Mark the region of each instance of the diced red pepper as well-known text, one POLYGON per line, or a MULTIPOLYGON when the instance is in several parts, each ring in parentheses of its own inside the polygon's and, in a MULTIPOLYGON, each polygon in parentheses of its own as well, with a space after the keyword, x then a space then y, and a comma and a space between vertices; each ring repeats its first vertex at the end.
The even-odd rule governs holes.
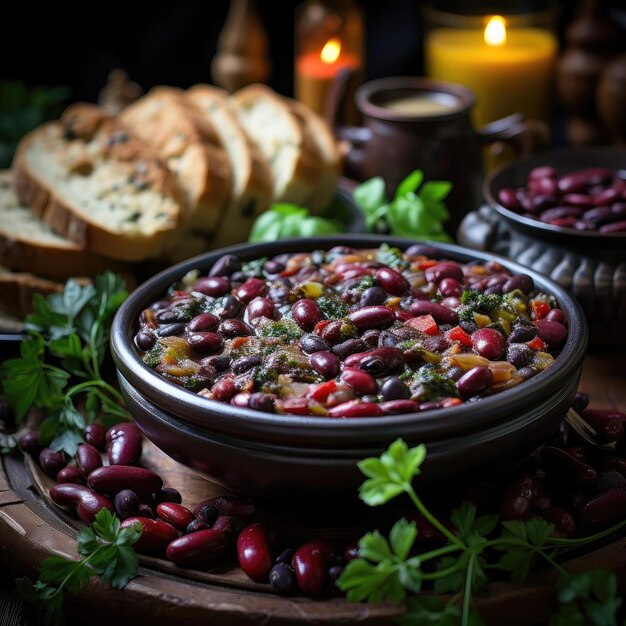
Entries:
POLYGON ((286 413, 290 413, 298 415, 306 415, 310 413, 308 402, 307 398, 300 397, 284 399, 281 406, 286 413))
POLYGON ((441 401, 441 404, 442 408, 447 408, 460 405, 464 403, 463 402, 460 398, 456 398, 452 397, 454 398, 445 398, 445 399, 441 401))
POLYGON ((420 270, 424 270, 429 268, 439 263, 439 261, 433 259, 429 259, 419 263, 419 268, 420 270))
POLYGON ((526 343, 526 345, 530 348, 535 351, 544 351, 547 347, 545 343, 537 336, 532 340, 526 343))
POLYGON ((314 386, 307 392, 307 397, 317 402, 324 404, 327 400, 330 394, 334 393, 337 389, 337 384, 335 380, 331 380, 314 386))
POLYGON ((413 316, 410 312, 402 310, 403 309, 395 309, 394 312, 396 319, 400 321, 401 322, 405 322, 408 320, 413 318, 413 316))
POLYGON ((453 341, 457 341, 466 347, 471 348, 472 344, 471 336, 459 326, 456 326, 446 333, 448 338, 453 341))
POLYGON ((439 329, 432 315, 424 315, 407 320, 405 324, 422 332, 428 335, 435 335, 439 334, 439 329))
POLYGON ((313 330, 314 334, 321 335, 321 331, 329 324, 334 320, 322 320, 316 324, 313 330))
POLYGON ((543 300, 531 300, 530 302, 531 312, 532 310, 531 317, 534 319, 543 319, 548 314, 551 309, 551 307, 549 303, 543 300))

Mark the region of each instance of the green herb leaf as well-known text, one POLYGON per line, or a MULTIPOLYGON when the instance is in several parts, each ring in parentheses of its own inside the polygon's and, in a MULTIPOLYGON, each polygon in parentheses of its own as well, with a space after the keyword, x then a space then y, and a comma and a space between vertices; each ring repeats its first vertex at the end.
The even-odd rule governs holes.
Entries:
POLYGON ((411 193, 415 193, 424 179, 424 173, 420 170, 414 170, 399 183, 395 193, 394 200, 406 197, 411 193))
MULTIPOLYGON (((400 626, 460 626, 462 621, 462 613, 461 608, 452 602, 446 602, 444 599, 433 596, 422 596, 415 598, 411 598, 407 603, 407 612, 396 620, 400 626)), ((484 623, 477 612, 471 610, 467 622, 468 626, 484 626, 484 623)))
POLYGON ((373 177, 362 183, 355 188, 353 192, 354 199, 365 215, 367 217, 374 213, 387 203, 385 183, 382 177, 373 177))
POLYGON ((250 242, 272 241, 285 238, 296 237, 309 237, 332 234, 341 233, 342 229, 340 224, 332 219, 316 216, 310 216, 308 209, 294 204, 274 204, 271 208, 256 219, 251 229, 249 237, 250 242))

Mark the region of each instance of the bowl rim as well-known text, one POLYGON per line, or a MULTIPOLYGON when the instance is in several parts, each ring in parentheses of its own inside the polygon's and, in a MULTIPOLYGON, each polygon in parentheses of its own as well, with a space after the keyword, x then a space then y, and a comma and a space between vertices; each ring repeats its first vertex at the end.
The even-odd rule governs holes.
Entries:
POLYGON ((111 330, 111 350, 117 369, 142 395, 161 408, 185 421, 201 425, 215 432, 229 433, 247 431, 261 438, 288 439, 294 436, 311 437, 312 442, 324 441, 333 446, 354 441, 355 437, 361 441, 388 441, 391 432, 429 433, 431 438, 453 433, 473 432, 492 424, 494 419, 501 419, 502 405, 513 406, 518 410, 529 410, 536 405, 536 396, 547 393, 551 386, 563 383, 574 374, 585 353, 588 335, 587 323, 579 303, 554 281, 503 256, 485 251, 476 251, 451 244, 372 235, 344 235, 313 238, 279 240, 275 242, 252 244, 246 243, 219 249, 196 256, 163 270, 137 287, 121 305, 114 318, 111 330), (568 321, 568 337, 553 365, 516 387, 481 399, 477 402, 429 411, 372 417, 334 419, 288 414, 269 414, 205 398, 166 380, 145 365, 138 356, 132 339, 140 312, 164 294, 170 285, 190 270, 200 268, 205 271, 223 254, 234 254, 250 259, 290 252, 309 251, 343 245, 358 247, 378 247, 382 242, 405 249, 417 243, 431 246, 437 250, 440 258, 450 258, 465 262, 473 260, 497 261, 515 273, 525 273, 531 276, 540 288, 555 296, 568 321))
MULTIPOLYGON (((574 147, 556 148, 542 153, 520 158, 499 167, 488 173, 483 182, 483 195, 488 205, 512 225, 528 233, 549 238, 554 241, 561 239, 574 245, 584 244, 594 246, 607 242, 620 246, 626 244, 626 233, 601 233, 597 231, 580 231, 570 228, 548 224, 526 217, 504 207, 497 199, 497 191, 505 186, 497 185, 501 177, 509 175, 520 180, 519 187, 525 183, 528 172, 533 168, 548 165, 560 170, 559 163, 564 159, 578 159, 586 161, 591 158, 623 159, 623 169, 626 169, 626 150, 608 146, 596 146, 592 147, 574 147)), ((592 166, 580 164, 580 169, 592 166)), ((615 169, 622 169, 618 165, 614 165, 615 169)))

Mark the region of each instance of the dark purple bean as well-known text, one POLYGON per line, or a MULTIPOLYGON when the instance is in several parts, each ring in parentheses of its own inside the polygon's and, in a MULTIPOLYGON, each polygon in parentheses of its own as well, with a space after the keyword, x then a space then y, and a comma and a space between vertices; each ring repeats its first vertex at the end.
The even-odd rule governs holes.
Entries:
POLYGON ((529 364, 533 351, 524 344, 511 344, 507 349, 507 360, 518 370, 525 367, 529 364))
POLYGON ((245 372, 260 364, 261 362, 261 356, 252 354, 240 357, 232 362, 231 366, 231 370, 236 374, 240 374, 245 372))
POLYGON ((321 375, 326 379, 329 380, 333 378, 338 374, 340 366, 339 358, 329 351, 320 351, 312 354, 309 358, 311 366, 321 375))
POLYGON ((192 319, 187 325, 187 330, 193 332, 211 331, 219 325, 219 319, 211 313, 206 312, 200 314, 192 319))
POLYGON ((400 296, 409 290, 410 286, 407 280, 400 272, 388 267, 384 267, 376 270, 376 278, 380 286, 388 293, 395 296, 400 296))
POLYGON ((391 374, 396 372, 403 366, 405 361, 404 354, 400 349, 393 347, 381 347, 370 351, 363 356, 359 363, 359 368, 375 376, 381 376, 391 374))
POLYGON ((21 451, 26 454, 33 455, 39 454, 42 450, 42 446, 39 441, 39 431, 33 430, 27 432, 23 435, 22 435, 18 441, 18 446, 21 451))
POLYGON ((72 466, 67 466, 59 471, 56 477, 56 483, 65 483, 84 484, 84 479, 82 474, 78 467, 72 466))
POLYGON ((577 516, 577 520, 581 526, 586 528, 607 527, 619 519, 623 518, 626 513, 626 487, 618 487, 604 492, 589 499, 583 504, 577 516))
POLYGON ((120 423, 108 429, 106 436, 106 447, 108 459, 111 465, 136 465, 139 461, 141 457, 143 440, 141 431, 135 423, 120 423))
POLYGON ((434 318, 436 322, 446 324, 456 324, 458 321, 458 314, 454 311, 440 304, 426 300, 414 300, 409 307, 411 311, 415 316, 430 315, 434 318))
POLYGON ((241 270, 241 264, 239 260, 235 255, 227 254, 219 258, 212 267, 209 273, 210 277, 218 276, 229 277, 235 272, 241 270))
POLYGON ((423 256, 433 258, 437 256, 439 252, 435 247, 425 244, 415 244, 406 249, 405 254, 410 257, 423 256))
POLYGON ((168 337, 176 335, 180 335, 184 330, 184 324, 181 322, 175 322, 177 323, 168 324, 158 327, 157 334, 161 337, 168 337))
POLYGON ((384 330, 379 333, 378 338, 378 347, 395 347, 401 342, 401 338, 397 335, 389 331, 384 330))
POLYGON ((368 346, 374 347, 378 347, 379 338, 382 333, 380 330, 372 329, 365 332, 362 336, 363 341, 368 344, 368 346))
POLYGON ((249 399, 248 404, 249 408, 260 411, 268 413, 275 413, 275 398, 271 395, 266 393, 256 392, 251 395, 249 399))
POLYGON ((388 297, 386 292, 382 288, 377 286, 373 286, 365 290, 361 296, 360 303, 361 307, 371 306, 382 305, 388 297))
POLYGON ((623 487, 626 487, 626 478, 619 472, 615 470, 610 470, 600 474, 598 481, 594 489, 595 493, 603 493, 611 489, 623 487))
POLYGON ((539 370, 531 366, 527 366, 517 371, 522 381, 528 380, 538 374, 539 370))
POLYGON ((593 467, 577 458, 564 449, 546 445, 541 450, 541 457, 543 462, 547 469, 553 468, 553 470, 565 475, 573 476, 579 485, 588 486, 592 486, 596 484, 598 479, 598 473, 593 467))
POLYGON ((599 232, 604 233, 613 233, 626 232, 626 220, 622 221, 616 222, 610 224, 606 224, 600 227, 599 232))
POLYGON ((145 503, 141 503, 138 508, 137 516, 152 519, 157 518, 151 506, 145 503))
POLYGON ((208 526, 212 526, 217 519, 219 515, 217 508, 211 504, 201 503, 201 505, 198 505, 194 510, 196 518, 201 521, 207 524, 208 526))
POLYGON ((240 314, 242 307, 241 303, 236 298, 230 294, 227 294, 217 301, 217 305, 213 311, 218 317, 221 320, 231 319, 235 318, 240 314))
POLYGON ((534 289, 534 283, 533 278, 525 274, 519 274, 510 278, 503 284, 502 291, 504 293, 509 293, 518 289, 527 295, 534 289))
POLYGON ((548 209, 553 207, 557 205, 557 198, 553 195, 549 195, 539 194, 532 197, 531 202, 531 208, 532 212, 537 213, 548 209))
POLYGON ((194 508, 194 513, 197 517, 199 512, 203 507, 212 506, 216 508, 220 516, 230 516, 239 518, 245 520, 249 519, 255 512, 255 507, 253 502, 249 499, 236 496, 225 495, 211 498, 200 503, 194 508))
POLYGON ((517 197, 515 190, 511 188, 501 188, 498 193, 498 199, 501 204, 506 208, 510 210, 517 211, 521 211, 522 207, 517 197))
POLYGON ((216 298, 220 296, 224 295, 230 291, 231 287, 230 281, 227 278, 214 276, 215 277, 207 277, 201 278, 195 282, 192 288, 192 291, 196 291, 208 296, 216 298))
POLYGON ((323 319, 323 315, 317 303, 311 299, 301 299, 294 304, 291 311, 294 320, 302 329, 311 331, 317 323, 323 319))
POLYGON ((266 295, 268 287, 265 281, 258 278, 253 277, 247 279, 242 285, 235 289, 234 295, 242 302, 246 304, 250 302, 254 299, 266 295))
POLYGON ((563 324, 565 317, 562 311, 559 309, 554 308, 549 311, 546 315, 544 319, 548 321, 555 322, 559 322, 557 323, 563 324))
POLYGON ((156 316, 159 324, 172 324, 184 321, 189 318, 182 310, 174 307, 171 307, 166 309, 159 311, 156 316))
POLYGON ((290 564, 292 560, 295 551, 291 548, 287 548, 281 552, 275 559, 275 563, 285 563, 290 564))
POLYGON ((131 527, 138 523, 142 528, 142 532, 140 537, 137 542, 133 544, 133 548, 138 552, 144 554, 155 554, 162 555, 170 543, 178 537, 178 533, 174 527, 164 521, 140 516, 130 516, 121 523, 120 528, 126 528, 131 527))
POLYGON ((106 436, 107 430, 103 425, 94 423, 86 426, 84 433, 85 442, 92 445, 98 450, 102 452, 106 450, 106 436))
POLYGON ((105 467, 101 467, 95 470, 88 476, 87 483, 89 487, 95 491, 109 495, 113 495, 126 488, 131 489, 139 496, 151 494, 157 492, 163 485, 162 478, 150 470, 133 466, 113 465, 105 467))
POLYGON ((138 348, 143 351, 147 351, 151 349, 154 345, 156 343, 157 337, 153 330, 144 328, 138 332, 135 336, 135 343, 138 348))
POLYGON ((545 342, 549 347, 553 348, 559 346, 565 339, 568 333, 567 328, 559 322, 544 319, 540 320, 536 320, 535 324, 538 330, 538 337, 545 342))
POLYGON ((250 336, 254 334, 254 330, 249 325, 238 319, 226 319, 219 324, 218 331, 221 335, 227 338, 232 338, 244 336, 250 336))
POLYGON ((493 378, 492 372, 488 367, 478 366, 471 369, 462 376, 456 383, 456 389, 463 398, 468 398, 476 395, 486 390, 491 385, 493 378))
POLYGON ((75 458, 75 462, 83 477, 87 478, 90 473, 96 469, 102 466, 102 460, 99 451, 93 446, 89 444, 82 444, 77 447, 75 458))
POLYGON ((567 205, 575 206, 585 210, 590 208, 595 205, 597 206, 593 198, 585 194, 577 193, 569 193, 561 197, 562 204, 567 205))
POLYGON ((608 206, 598 206, 598 207, 585 211, 582 218, 586 223, 590 223, 596 227, 616 221, 617 217, 608 206))
POLYGON ((103 508, 107 508, 109 511, 114 512, 113 506, 108 498, 93 491, 87 487, 83 485, 68 483, 61 483, 52 487, 49 492, 50 497, 55 504, 74 507, 80 519, 87 524, 91 524, 94 520, 97 513, 103 508))
POLYGON ((575 411, 580 412, 585 410, 589 404, 589 397, 586 393, 578 391, 575 395, 574 399, 572 403, 572 407, 575 411))
POLYGON ((273 276, 281 273, 286 270, 286 265, 280 261, 274 260, 269 260, 264 263, 263 269, 267 275, 273 276))
POLYGON ((198 354, 210 354, 219 352, 223 349, 224 343, 223 337, 219 333, 211 332, 196 332, 188 335, 187 342, 194 352, 198 354))
POLYGON ((342 372, 340 376, 341 381, 352 388, 358 395, 376 394, 377 390, 377 385, 375 379, 369 374, 356 368, 346 367, 342 372))
POLYGON ((532 510, 532 505, 542 490, 542 486, 538 478, 524 473, 523 475, 517 477, 507 485, 501 496, 500 507, 500 514, 504 520, 523 520, 530 517, 532 510))
POLYGON ((463 280, 463 271, 459 264, 451 261, 438 262, 436 265, 430 267, 425 270, 425 276, 428 281, 438 283, 445 278, 453 278, 460 282, 463 280))
POLYGON ((543 222, 548 223, 554 220, 565 218, 579 218, 583 215, 583 210, 577 207, 562 206, 558 206, 542 212, 539 219, 543 222))
POLYGON ((179 531, 184 532, 189 525, 194 521, 194 516, 190 510, 180 504, 170 503, 165 502, 158 505, 156 509, 156 512, 159 518, 167 522, 173 526, 179 531))
POLYGON ((611 205, 616 202, 620 200, 622 196, 619 190, 613 187, 605 190, 593 198, 595 206, 611 205))
POLYGON ((626 202, 619 202, 612 204, 611 209, 612 213, 617 217, 619 221, 626 220, 626 202))
POLYGON ((328 576, 330 583, 334 585, 345 569, 345 565, 334 565, 329 568, 328 572, 328 576))
POLYGON ((174 488, 170 487, 162 487, 155 495, 155 500, 156 504, 163 502, 171 502, 180 504, 182 501, 182 497, 179 491, 174 488))
POLYGON ((408 399, 411 395, 411 392, 405 383, 398 377, 394 376, 387 379, 383 384, 381 388, 381 393, 385 401, 408 399))
POLYGON ((295 573, 291 565, 285 562, 279 562, 272 567, 269 573, 269 581, 272 587, 279 593, 283 595, 289 595, 295 592, 296 588, 296 582, 295 573))
POLYGON ((114 503, 115 511, 120 519, 123 520, 129 517, 137 515, 139 508, 139 500, 135 492, 129 489, 125 489, 115 494, 114 503))
POLYGON ((246 574, 250 578, 256 582, 267 582, 270 570, 273 564, 270 536, 265 528, 262 524, 256 523, 248 526, 242 530, 237 539, 237 554, 240 567, 246 574))
POLYGON ((408 399, 399 399, 397 400, 393 400, 382 402, 378 405, 385 414, 398 414, 413 413, 420 410, 420 405, 418 402, 408 399))
POLYGON ((197 519, 194 519, 187 527, 185 530, 185 534, 189 534, 203 530, 207 530, 211 527, 204 522, 197 519))
POLYGON ((535 193, 540 194, 546 197, 550 197, 552 198, 556 197, 559 191, 557 182, 555 178, 545 178, 536 180, 533 185, 533 189, 535 193))
POLYGON ((46 447, 41 450, 39 454, 39 464, 44 472, 50 477, 55 478, 59 471, 65 467, 67 463, 66 455, 62 452, 54 451, 46 447))
POLYGON ((461 296, 463 292, 463 287, 459 281, 453 278, 444 278, 439 284, 438 289, 440 294, 446 298, 451 297, 455 297, 457 298, 461 296))
POLYGON ((525 343, 532 340, 537 336, 538 330, 536 326, 532 325, 516 325, 513 329, 506 340, 510 343, 525 343))
POLYGON ((307 334, 299 339, 299 344, 304 353, 311 354, 315 352, 324 351, 330 350, 330 345, 321 337, 315 334, 307 334))
POLYGON ((249 303, 246 309, 246 315, 249 322, 255 319, 262 317, 270 319, 274 319, 275 308, 274 304, 270 299, 263 297, 257 297, 249 303))
POLYGON ((358 338, 351 338, 332 347, 332 352, 341 360, 345 360, 349 355, 369 350, 370 346, 362 339, 358 338))
POLYGON ((558 181, 558 189, 563 194, 584 192, 589 184, 588 178, 583 172, 577 172, 562 176, 558 181))
POLYGON ((472 346, 474 351, 481 356, 492 361, 498 360, 504 352, 505 342, 503 335, 493 328, 482 328, 472 333, 472 346))
POLYGON ((222 556, 228 550, 228 543, 226 535, 219 530, 213 529, 208 529, 184 535, 171 541, 167 547, 166 552, 167 558, 179 566, 186 566, 195 565, 212 561, 222 556))

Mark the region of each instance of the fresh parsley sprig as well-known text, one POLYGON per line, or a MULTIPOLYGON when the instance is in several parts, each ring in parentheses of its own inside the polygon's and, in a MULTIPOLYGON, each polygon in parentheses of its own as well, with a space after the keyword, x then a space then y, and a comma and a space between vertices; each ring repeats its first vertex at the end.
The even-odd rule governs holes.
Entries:
POLYGON ((562 604, 550 625, 575 624, 590 624, 594 626, 610 626, 616 623, 616 613, 622 601, 616 596, 615 575, 603 570, 576 574, 568 573, 555 558, 563 549, 594 542, 626 526, 626 521, 592 536, 574 539, 554 537, 555 526, 540 518, 523 521, 500 521, 498 515, 478 515, 475 505, 465 502, 451 513, 452 530, 433 515, 418 496, 412 484, 426 457, 426 448, 422 445, 409 449, 404 441, 398 439, 378 458, 374 457, 363 460, 357 465, 367 478, 360 488, 360 498, 369 506, 379 506, 402 494, 407 494, 420 514, 436 528, 447 541, 444 545, 419 554, 413 549, 417 534, 415 523, 400 518, 393 526, 387 539, 377 531, 366 534, 359 542, 359 557, 349 562, 336 584, 351 601, 377 601, 403 602, 408 593, 419 594, 425 582, 430 585, 436 594, 449 594, 445 597, 413 595, 407 603, 407 612, 399 622, 416 626, 438 623, 453 626, 476 626, 483 623, 473 604, 473 592, 487 587, 489 570, 505 572, 513 583, 524 583, 537 560, 543 560, 561 574, 559 599, 562 604))
POLYGON ((20 598, 37 609, 37 621, 43 619, 45 624, 58 625, 64 622, 62 608, 64 592, 77 594, 82 586, 86 585, 91 577, 98 576, 106 583, 121 590, 133 578, 137 575, 138 567, 137 557, 132 545, 140 538, 142 531, 140 523, 121 530, 119 519, 107 509, 101 509, 96 515, 93 524, 79 532, 77 551, 83 558, 77 561, 55 556, 48 557, 41 564, 38 580, 34 583, 27 577, 15 580, 20 598))
POLYGON ((109 272, 95 277, 94 284, 83 285, 72 279, 67 282, 62 293, 47 296, 35 295, 33 301, 34 312, 26 318, 25 327, 30 336, 20 344, 20 357, 6 361, 0 367, 3 381, 2 393, 13 408, 18 419, 23 418, 32 406, 46 409, 47 416, 40 428, 40 441, 54 450, 62 450, 73 456, 77 445, 83 441, 82 433, 87 423, 98 419, 115 423, 129 418, 118 389, 104 379, 101 370, 107 352, 111 321, 114 314, 126 296, 124 281, 118 275, 109 272), (84 396, 84 413, 77 408, 76 401, 78 396, 84 396))

